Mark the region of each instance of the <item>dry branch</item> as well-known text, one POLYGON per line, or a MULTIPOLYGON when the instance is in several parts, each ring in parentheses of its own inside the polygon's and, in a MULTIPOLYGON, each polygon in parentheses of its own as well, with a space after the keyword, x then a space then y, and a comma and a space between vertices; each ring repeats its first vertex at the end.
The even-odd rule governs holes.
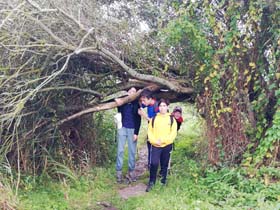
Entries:
MULTIPOLYGON (((66 122, 80 117, 86 114, 92 113, 95 112, 102 111, 115 108, 124 104, 132 101, 139 97, 141 93, 143 90, 141 89, 136 92, 136 93, 120 99, 118 103, 114 101, 115 102, 110 102, 97 105, 87 109, 83 110, 68 117, 59 121, 57 124, 57 126, 61 125, 66 122)), ((154 91, 159 89, 159 86, 153 85, 146 88, 152 91, 154 91)))

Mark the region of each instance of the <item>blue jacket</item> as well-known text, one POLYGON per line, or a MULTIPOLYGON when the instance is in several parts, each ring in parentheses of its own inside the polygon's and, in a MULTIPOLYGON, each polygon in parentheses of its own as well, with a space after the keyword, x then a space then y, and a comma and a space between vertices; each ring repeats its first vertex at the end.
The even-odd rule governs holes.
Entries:
POLYGON ((122 126, 126 128, 134 128, 134 134, 137 135, 139 134, 139 131, 141 123, 141 117, 138 113, 138 108, 140 108, 138 101, 139 100, 135 100, 135 101, 125 104, 119 107, 118 108, 118 112, 120 112, 122 116, 122 126))

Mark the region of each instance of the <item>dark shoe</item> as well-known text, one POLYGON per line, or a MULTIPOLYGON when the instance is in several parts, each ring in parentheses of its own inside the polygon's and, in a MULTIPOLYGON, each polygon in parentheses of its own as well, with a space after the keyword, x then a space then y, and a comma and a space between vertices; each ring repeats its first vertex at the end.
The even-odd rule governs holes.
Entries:
POLYGON ((154 182, 153 184, 152 182, 148 184, 146 190, 146 192, 148 192, 153 188, 154 184, 154 182))
POLYGON ((117 183, 121 183, 122 181, 122 171, 117 171, 116 177, 117 181, 117 183))
POLYGON ((135 182, 137 181, 136 176, 134 171, 132 171, 128 172, 128 174, 126 176, 128 183, 135 182))
POLYGON ((136 176, 134 171, 130 171, 128 174, 129 180, 133 182, 136 182, 137 181, 136 176))
POLYGON ((166 186, 166 182, 162 182, 161 180, 161 186, 166 186))
POLYGON ((160 182, 161 182, 162 185, 166 185, 166 178, 164 178, 162 177, 160 182))
POLYGON ((159 171, 158 176, 160 179, 163 175, 162 174, 162 171, 159 171))

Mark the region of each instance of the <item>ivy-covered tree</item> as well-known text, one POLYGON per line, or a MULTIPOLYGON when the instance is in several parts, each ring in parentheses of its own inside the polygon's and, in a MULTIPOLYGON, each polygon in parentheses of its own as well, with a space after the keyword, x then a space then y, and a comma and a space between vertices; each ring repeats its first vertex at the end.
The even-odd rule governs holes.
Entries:
MULTIPOLYGON (((254 153, 257 146, 257 162, 263 159, 263 157, 273 153, 273 157, 279 156, 279 133, 275 128, 279 125, 273 118, 277 118, 279 110, 279 7, 276 2, 252 1, 199 1, 195 3, 177 4, 177 17, 164 29, 166 40, 179 52, 177 60, 181 60, 179 68, 186 68, 194 80, 192 84, 198 94, 197 105, 207 121, 209 146, 209 159, 213 164, 226 163, 241 163, 244 154, 254 153), (268 142, 266 137, 269 133, 274 133, 268 142)), ((252 161, 252 157, 246 160, 252 161)))

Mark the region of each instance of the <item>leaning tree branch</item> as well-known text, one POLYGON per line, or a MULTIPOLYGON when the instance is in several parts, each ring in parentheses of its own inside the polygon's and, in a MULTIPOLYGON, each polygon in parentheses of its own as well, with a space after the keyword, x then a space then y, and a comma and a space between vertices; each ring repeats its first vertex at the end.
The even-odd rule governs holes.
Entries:
MULTIPOLYGON (((59 121, 56 125, 57 126, 59 126, 66 122, 77 118, 82 116, 83 115, 91 113, 105 110, 112 109, 127 103, 132 101, 139 97, 143 89, 141 89, 136 92, 136 93, 120 99, 118 103, 114 101, 114 102, 105 103, 96 105, 92 107, 81 111, 65 118, 59 121)), ((154 85, 147 87, 148 90, 154 91, 158 90, 161 87, 154 85)))
POLYGON ((147 75, 138 73, 133 69, 128 66, 119 58, 118 57, 108 50, 102 47, 99 47, 99 49, 103 54, 107 56, 112 60, 119 64, 131 77, 141 80, 154 83, 165 86, 172 90, 176 92, 182 93, 186 93, 190 94, 194 92, 193 88, 189 88, 183 87, 178 84, 174 84, 174 82, 171 82, 165 79, 164 79, 150 75, 147 75))
POLYGON ((130 102, 134 100, 139 96, 142 91, 143 90, 138 90, 135 94, 127 96, 128 97, 121 98, 119 103, 115 102, 116 101, 112 102, 106 103, 96 105, 96 106, 83 110, 68 117, 59 121, 57 124, 57 126, 61 125, 66 122, 82 116, 83 115, 90 113, 106 110, 114 108, 118 106, 120 106, 126 103, 130 102))

